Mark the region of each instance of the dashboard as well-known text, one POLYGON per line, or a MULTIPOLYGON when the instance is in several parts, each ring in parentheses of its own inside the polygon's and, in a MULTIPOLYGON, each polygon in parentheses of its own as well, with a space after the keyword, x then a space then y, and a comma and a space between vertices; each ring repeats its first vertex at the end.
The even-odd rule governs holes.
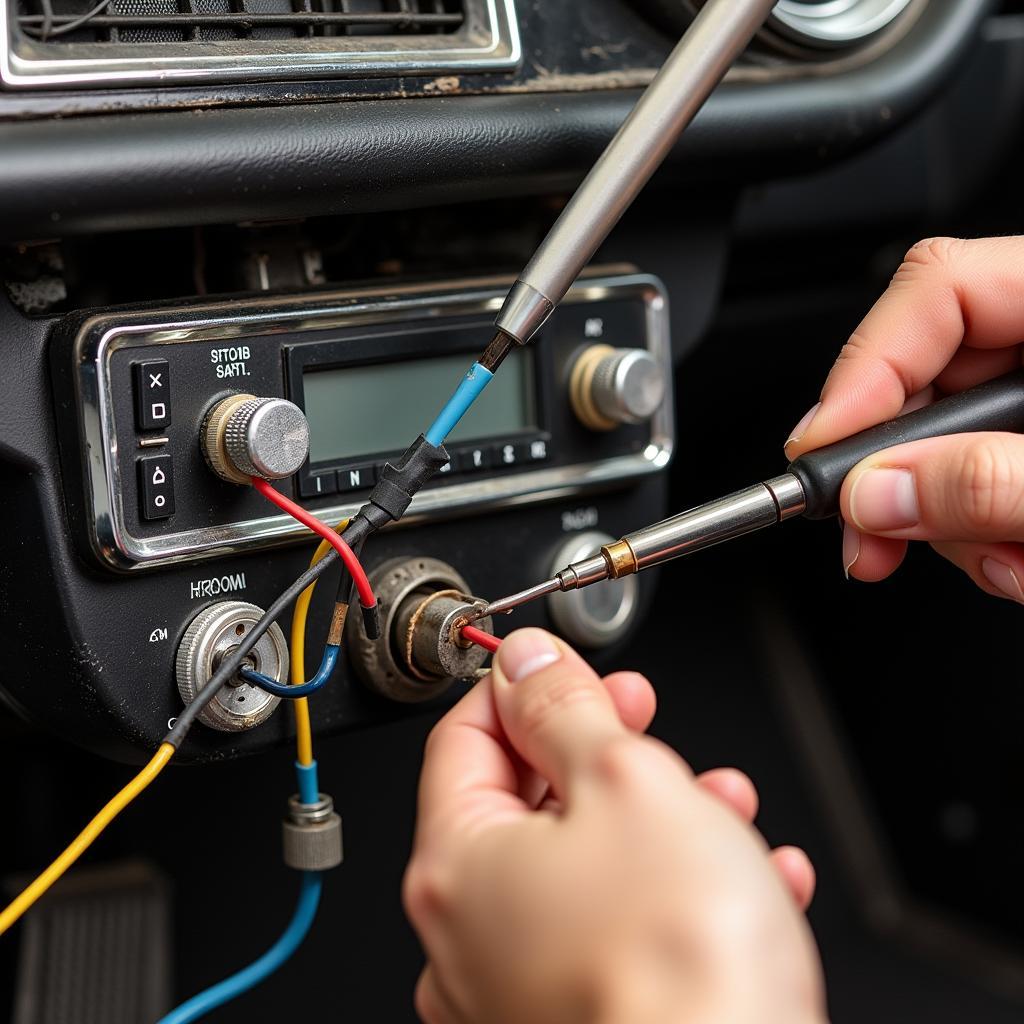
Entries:
MULTIPOLYGON (((0 0, 0 526, 0 639, 9 668, 0 681, 3 720, 27 751, 58 743, 97 777, 147 762, 220 666, 312 564, 316 540, 289 501, 334 528, 383 493, 494 330, 494 319, 519 272, 703 4, 692 0, 101 0, 0 0)), ((174 760, 201 767, 192 777, 231 779, 236 795, 295 743, 302 726, 272 686, 311 678, 320 637, 335 647, 324 687, 309 698, 310 734, 350 769, 338 788, 379 830, 390 885, 409 837, 414 763, 425 729, 487 671, 485 647, 450 642, 464 608, 529 586, 635 529, 739 484, 710 454, 723 447, 742 473, 782 470, 768 426, 746 435, 753 413, 783 431, 858 310, 875 295, 906 232, 948 224, 982 194, 1019 137, 1024 10, 1013 0, 783 0, 531 344, 513 351, 398 514, 356 551, 378 603, 370 610, 333 556, 301 610, 309 650, 296 643, 284 610, 180 744, 174 760)), ((797 804, 794 764, 830 765, 817 715, 824 684, 801 689, 780 618, 798 573, 768 547, 761 562, 730 562, 731 583, 697 566, 687 581, 675 567, 533 602, 511 616, 481 620, 486 642, 524 624, 548 627, 581 648, 600 673, 637 665, 683 684, 665 689, 657 726, 715 764, 723 720, 783 716, 777 766, 755 739, 737 749, 788 780, 780 788, 797 804), (708 681, 776 675, 784 712, 763 710, 764 696, 708 681), (759 568, 781 582, 765 598, 759 568)), ((866 713, 847 691, 834 698, 867 769, 835 769, 889 812, 866 713)), ((354 983, 353 1005, 366 1017, 389 999, 383 958, 354 983)), ((812 662, 834 626, 823 604, 796 645, 812 662)), ((185 988, 212 941, 190 925, 185 988)), ((204 826, 226 844, 240 821, 227 815, 204 826)), ((44 855, 28 840, 13 853, 20 871, 44 855)), ((57 831, 41 807, 37 835, 55 844, 57 831)), ((169 1001, 156 985, 150 1017, 169 1001)), ((964 230, 1003 230, 979 217, 964 230)), ((416 953, 395 953, 407 975, 416 953)))

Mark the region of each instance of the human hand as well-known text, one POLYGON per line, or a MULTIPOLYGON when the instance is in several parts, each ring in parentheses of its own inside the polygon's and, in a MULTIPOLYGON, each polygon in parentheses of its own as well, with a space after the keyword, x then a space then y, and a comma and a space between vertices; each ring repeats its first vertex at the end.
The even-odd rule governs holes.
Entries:
POLYGON ((789 847, 771 852, 751 825, 758 797, 745 775, 722 769, 696 778, 671 749, 640 733, 654 717, 654 694, 646 679, 630 672, 599 678, 576 653, 540 629, 513 632, 496 655, 493 672, 435 727, 426 745, 415 847, 403 887, 406 909, 429 959, 416 992, 416 1007, 425 1024, 664 1024, 746 1024, 810 1024, 824 1021, 822 980, 814 943, 802 914, 815 887, 813 870, 802 852, 789 847))
MULTIPOLYGON (((1024 237, 969 240, 938 238, 920 242, 910 250, 887 290, 849 340, 825 383, 820 402, 799 422, 785 448, 790 459, 942 397, 1021 367, 1024 336, 1024 237)), ((846 572, 863 581, 877 581, 890 575, 902 563, 909 540, 924 540, 964 571, 987 593, 1024 603, 1024 436, 1002 433, 975 433, 917 441, 879 452, 853 468, 845 482, 840 499, 844 525, 843 558, 846 572)))

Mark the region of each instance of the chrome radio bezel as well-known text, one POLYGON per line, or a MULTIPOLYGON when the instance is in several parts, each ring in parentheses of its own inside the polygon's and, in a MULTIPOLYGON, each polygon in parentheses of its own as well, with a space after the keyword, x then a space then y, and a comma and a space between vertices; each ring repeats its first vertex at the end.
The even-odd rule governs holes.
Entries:
MULTIPOLYGON (((274 515, 232 524, 143 537, 131 533, 125 522, 109 372, 111 355, 120 349, 215 340, 233 340, 276 333, 429 320, 452 316, 497 314, 512 280, 480 277, 445 285, 423 285, 201 304, 176 310, 97 314, 84 320, 73 341, 76 400, 83 450, 83 472, 91 547, 102 562, 119 571, 131 571, 229 555, 309 537, 309 532, 286 515, 274 515)), ((592 488, 657 472, 669 463, 674 447, 674 414, 671 387, 662 406, 651 422, 651 440, 641 452, 564 466, 544 467, 496 478, 455 483, 417 495, 404 522, 416 522, 435 514, 487 510, 505 506, 574 496, 592 488)), ((664 286, 655 276, 636 273, 581 278, 562 301, 572 304, 611 298, 639 298, 644 302, 647 346, 671 380, 672 367, 667 298, 664 286)), ((336 521, 356 513, 361 502, 341 502, 315 510, 325 520, 336 521)))

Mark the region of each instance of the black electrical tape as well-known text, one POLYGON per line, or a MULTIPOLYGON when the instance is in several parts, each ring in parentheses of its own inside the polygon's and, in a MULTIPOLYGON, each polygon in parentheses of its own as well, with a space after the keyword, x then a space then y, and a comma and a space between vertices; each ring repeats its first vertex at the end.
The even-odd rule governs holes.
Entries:
POLYGON ((242 665, 246 657, 288 605, 294 601, 304 589, 319 578, 339 557, 333 548, 325 557, 307 570, 277 598, 211 677, 209 681, 177 718, 175 724, 164 737, 164 742, 170 743, 177 749, 185 739, 197 716, 213 699, 225 683, 233 677, 242 665))
POLYGON ((380 638, 381 634, 381 623, 379 607, 379 600, 371 607, 360 605, 363 619, 364 627, 367 637, 371 640, 376 640, 380 638))
POLYGON ((395 464, 387 463, 366 503, 357 514, 344 536, 350 544, 362 542, 366 536, 391 522, 396 522, 402 518, 417 493, 449 460, 449 455, 443 446, 434 446, 421 434, 395 464))

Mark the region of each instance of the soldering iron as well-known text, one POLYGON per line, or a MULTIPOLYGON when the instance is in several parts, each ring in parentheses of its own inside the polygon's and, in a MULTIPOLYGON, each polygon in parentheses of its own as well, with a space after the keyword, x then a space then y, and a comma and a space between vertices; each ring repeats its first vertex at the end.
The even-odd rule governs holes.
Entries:
POLYGON ((811 519, 824 519, 838 514, 842 484, 849 472, 865 458, 893 446, 930 437, 985 431, 1024 432, 1024 370, 1019 370, 796 458, 783 474, 626 535, 602 547, 598 555, 570 564, 539 585, 477 608, 465 621, 508 612, 547 594, 580 589, 605 580, 620 578, 799 516, 811 519))

